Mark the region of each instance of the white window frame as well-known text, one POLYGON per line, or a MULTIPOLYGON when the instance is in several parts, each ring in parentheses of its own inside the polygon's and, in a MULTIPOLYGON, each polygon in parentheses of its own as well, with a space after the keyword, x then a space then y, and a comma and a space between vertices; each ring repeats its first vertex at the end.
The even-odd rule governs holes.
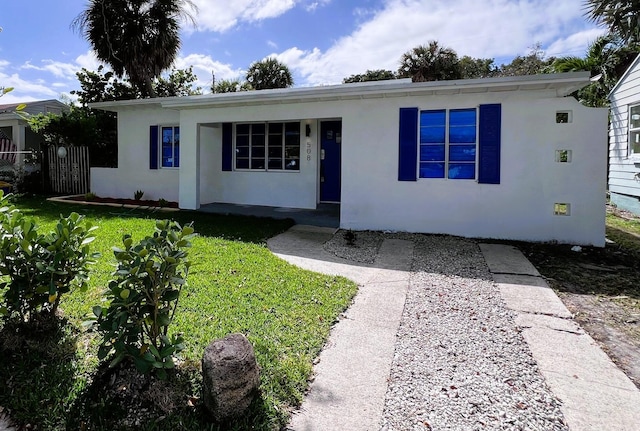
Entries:
POLYGON ((634 159, 640 159, 640 151, 634 153, 634 136, 638 143, 638 147, 640 148, 640 104, 636 104, 632 105, 629 105, 628 116, 628 131, 627 135, 628 139, 628 157, 634 159), (637 123, 636 127, 633 127, 632 121, 636 121, 637 123), (633 113, 633 109, 637 109, 637 112, 633 113), (634 120, 634 116, 639 116, 639 117, 634 120))
MULTIPOLYGON (((175 140, 173 138, 172 147, 172 154, 174 157, 172 157, 172 166, 164 166, 163 161, 163 128, 172 128, 172 136, 175 137, 175 128, 181 129, 179 124, 163 124, 158 126, 158 158, 159 156, 158 167, 161 169, 179 169, 181 165, 175 166, 175 140)), ((180 155, 179 157, 178 163, 180 163, 180 155)), ((180 147, 180 143, 178 143, 178 147, 180 147)))
POLYGON ((479 171, 479 106, 474 107, 458 108, 440 108, 420 109, 418 115, 419 115, 418 126, 418 173, 417 178, 421 181, 425 180, 430 181, 438 180, 467 181, 478 181, 479 171), (420 131, 421 123, 421 113, 429 111, 445 111, 445 136, 444 149, 445 153, 444 166, 444 177, 420 177, 421 153, 420 131), (464 111, 467 110, 475 110, 475 160, 473 163, 469 162, 450 161, 450 147, 463 144, 451 144, 450 139, 450 115, 451 111, 464 111), (451 178, 449 175, 449 167, 450 163, 474 164, 474 178, 451 178))
POLYGON ((288 121, 258 122, 241 122, 233 124, 233 171, 250 172, 287 172, 300 173, 300 152, 302 147, 301 142, 302 135, 301 126, 301 122, 296 120, 288 121), (269 126, 277 124, 282 125, 281 140, 279 147, 280 152, 281 168, 269 168, 269 149, 270 133, 269 126), (264 168, 251 168, 254 146, 252 142, 253 136, 253 125, 264 125, 264 168), (237 126, 249 125, 249 151, 248 156, 242 158, 248 160, 248 167, 244 167, 238 168, 237 126), (286 124, 294 124, 298 125, 298 139, 297 141, 298 155, 290 158, 286 158, 286 150, 288 146, 286 140, 286 124), (291 168, 287 169, 287 159, 290 162, 295 161, 295 168, 291 168))

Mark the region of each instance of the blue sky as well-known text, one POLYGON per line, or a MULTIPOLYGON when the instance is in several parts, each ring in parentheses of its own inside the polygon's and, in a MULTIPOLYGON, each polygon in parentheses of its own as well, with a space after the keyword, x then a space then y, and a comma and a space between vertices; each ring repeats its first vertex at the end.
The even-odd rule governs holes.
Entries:
MULTIPOLYGON (((345 77, 371 69, 397 69, 400 56, 415 46, 435 40, 463 55, 496 59, 496 64, 509 63, 514 56, 526 54, 538 42, 548 55, 583 55, 587 48, 604 30, 584 19, 583 0, 192 0, 197 8, 193 13, 197 26, 185 25, 182 32, 182 49, 176 63, 179 68, 193 66, 201 87, 208 92, 214 71, 216 79, 242 78, 250 63, 274 55, 292 69, 296 87, 339 83, 345 77)), ((87 0, 36 0, 24 1, 0 0, 0 86, 15 87, 14 91, 4 96, 1 103, 58 98, 79 87, 75 73, 84 67, 94 71, 99 65, 86 41, 70 27, 71 22, 86 6, 87 0)))

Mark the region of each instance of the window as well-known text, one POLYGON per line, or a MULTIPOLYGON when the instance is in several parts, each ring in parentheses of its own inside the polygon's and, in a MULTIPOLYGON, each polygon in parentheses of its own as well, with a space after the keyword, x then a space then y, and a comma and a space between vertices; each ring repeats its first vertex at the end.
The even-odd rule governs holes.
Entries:
POLYGON ((161 126, 161 166, 164 168, 170 168, 179 167, 179 154, 180 134, 178 126, 161 126))
POLYGON ((476 109, 470 109, 436 110, 420 111, 419 154, 419 178, 476 179, 476 157, 477 141, 476 120, 477 116, 476 109))
POLYGON ((636 155, 640 155, 640 105, 630 106, 629 121, 629 155, 635 154, 636 155))
POLYGON ((244 170, 283 170, 300 171, 300 122, 287 122, 285 123, 263 123, 235 124, 235 169, 244 170))
POLYGON ((556 114, 556 123, 561 124, 571 123, 572 121, 572 111, 557 111, 556 114))

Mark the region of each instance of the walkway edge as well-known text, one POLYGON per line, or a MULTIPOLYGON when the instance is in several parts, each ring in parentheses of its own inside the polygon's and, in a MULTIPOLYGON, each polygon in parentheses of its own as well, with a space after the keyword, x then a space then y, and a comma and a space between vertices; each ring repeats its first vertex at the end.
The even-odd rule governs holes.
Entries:
POLYGON ((562 410, 570 429, 575 431, 602 430, 635 431, 640 423, 640 392, 631 381, 608 357, 591 337, 573 320, 571 315, 555 293, 545 282, 525 256, 515 247, 497 244, 480 244, 480 248, 508 307, 517 313, 516 323, 523 329, 523 335, 551 390, 562 402, 562 410))

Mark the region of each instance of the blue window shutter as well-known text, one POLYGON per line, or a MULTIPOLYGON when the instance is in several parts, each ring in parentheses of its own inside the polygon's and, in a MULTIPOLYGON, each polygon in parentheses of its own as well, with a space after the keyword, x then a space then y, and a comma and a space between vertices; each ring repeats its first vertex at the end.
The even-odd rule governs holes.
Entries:
POLYGON ((418 108, 400 108, 399 129, 399 158, 398 181, 416 181, 417 165, 418 129, 418 108))
POLYGON ((233 130, 232 123, 222 123, 222 171, 232 171, 233 159, 233 130))
POLYGON ((158 130, 158 126, 150 126, 150 143, 149 141, 150 154, 149 165, 150 169, 158 169, 158 130))
POLYGON ((480 105, 479 118, 479 167, 478 182, 488 184, 500 184, 500 169, 501 135, 501 104, 488 104, 486 105, 480 105))

